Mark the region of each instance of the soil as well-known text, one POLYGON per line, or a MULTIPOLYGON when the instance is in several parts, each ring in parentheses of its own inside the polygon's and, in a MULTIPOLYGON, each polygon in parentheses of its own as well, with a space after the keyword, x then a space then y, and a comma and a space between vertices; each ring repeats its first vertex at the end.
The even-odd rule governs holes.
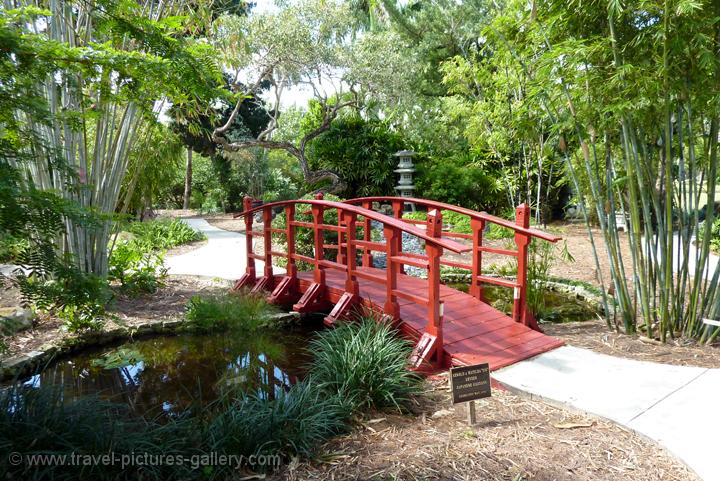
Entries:
POLYGON ((668 340, 666 344, 640 336, 633 336, 610 331, 603 319, 593 319, 588 321, 557 324, 543 324, 542 328, 546 334, 563 339, 570 345, 585 348, 601 353, 631 359, 683 366, 693 366, 711 368, 720 368, 720 342, 710 345, 700 345, 689 339, 668 340))
MULTIPOLYGON (((165 279, 165 285, 155 293, 132 298, 118 294, 107 308, 109 317, 105 327, 110 328, 115 324, 131 327, 147 320, 169 320, 182 318, 187 300, 195 294, 203 292, 217 292, 226 290, 229 286, 224 283, 187 276, 173 276, 165 279)), ((33 327, 2 339, 7 346, 7 351, 0 355, 0 360, 37 350, 52 340, 71 336, 63 328, 61 319, 41 313, 33 323, 33 327)), ((20 301, 19 293, 15 288, 5 292, 9 305, 19 305, 20 301), (15 297, 12 303, 7 296, 11 291, 15 297)))
POLYGON ((657 445, 611 422, 569 412, 499 390, 493 391, 493 397, 477 402, 477 424, 470 427, 465 420, 465 406, 451 406, 447 376, 430 379, 430 389, 413 415, 379 413, 359 423, 359 427, 347 435, 334 439, 324 447, 316 460, 292 464, 269 479, 280 480, 405 480, 566 481, 574 480, 593 481, 641 481, 699 480, 685 466, 657 445))

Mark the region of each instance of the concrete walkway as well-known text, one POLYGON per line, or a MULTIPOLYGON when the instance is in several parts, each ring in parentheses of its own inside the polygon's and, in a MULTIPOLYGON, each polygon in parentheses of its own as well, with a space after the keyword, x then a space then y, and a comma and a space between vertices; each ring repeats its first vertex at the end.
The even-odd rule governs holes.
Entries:
POLYGON ((659 443, 684 462, 705 481, 720 481, 720 469, 717 464, 718 443, 720 443, 720 417, 717 413, 717 406, 720 399, 720 369, 713 369, 667 365, 613 357, 570 346, 565 346, 493 373, 494 378, 512 390, 523 392, 558 405, 604 417, 627 427, 659 443))
MULTIPOLYGON (((246 266, 246 237, 242 234, 217 228, 209 224, 206 220, 198 218, 181 219, 196 230, 206 235, 208 240, 207 244, 199 248, 177 256, 173 256, 165 258, 165 265, 168 269, 168 273, 172 275, 192 275, 233 280, 237 280, 244 274, 246 266)), ((258 261, 256 267, 258 275, 262 275, 263 263, 258 261)), ((283 269, 275 267, 273 271, 277 274, 284 273, 283 269)))
MULTIPOLYGON (((720 469, 716 464, 717 447, 720 442, 720 417, 717 413, 717 406, 720 399, 720 369, 675 366, 617 358, 570 346, 565 346, 494 372, 493 377, 512 390, 523 392, 560 406, 593 414, 612 420, 656 441, 682 460, 705 481, 720 481, 720 469)), ((188 224, 208 237, 207 245, 184 254, 165 259, 170 274, 196 275, 234 280, 240 278, 246 268, 245 235, 213 227, 203 219, 184 219, 188 224)), ((275 267, 275 273, 283 273, 282 269, 275 267)), ((261 263, 257 261, 257 270, 261 272, 261 263)))

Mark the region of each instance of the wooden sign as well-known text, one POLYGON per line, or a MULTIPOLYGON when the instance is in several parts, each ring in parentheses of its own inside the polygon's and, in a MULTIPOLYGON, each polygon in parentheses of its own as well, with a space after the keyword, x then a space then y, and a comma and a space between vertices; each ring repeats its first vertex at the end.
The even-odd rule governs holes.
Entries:
POLYGON ((453 403, 458 403, 471 401, 491 396, 489 365, 486 363, 476 365, 451 368, 450 372, 451 386, 453 397, 453 403))

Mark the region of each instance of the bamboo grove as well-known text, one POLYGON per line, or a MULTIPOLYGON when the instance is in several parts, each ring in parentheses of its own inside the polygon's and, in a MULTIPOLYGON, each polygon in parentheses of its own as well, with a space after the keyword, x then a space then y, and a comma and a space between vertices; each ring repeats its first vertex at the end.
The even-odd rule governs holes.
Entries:
MULTIPOLYGON (((528 8, 524 2, 511 2, 489 23, 471 75, 482 80, 484 74, 510 71, 513 86, 522 85, 523 97, 518 103, 527 113, 523 121, 553 126, 542 133, 565 163, 565 170, 587 223, 601 227, 592 242, 599 280, 604 290, 608 325, 630 332, 642 331, 649 338, 693 337, 709 343, 718 335, 718 330, 702 321, 720 317, 720 270, 709 262, 712 225, 717 216, 716 199, 720 97, 720 6, 719 2, 669 1, 582 1, 535 4, 528 8), (629 249, 624 249, 618 229, 622 215, 628 219, 629 249), (610 279, 602 279, 601 263, 609 265, 610 279)), ((523 123, 498 126, 520 136, 523 123)), ((457 72, 450 68, 446 80, 457 81, 457 72)), ((468 69, 457 61, 455 69, 468 69)))

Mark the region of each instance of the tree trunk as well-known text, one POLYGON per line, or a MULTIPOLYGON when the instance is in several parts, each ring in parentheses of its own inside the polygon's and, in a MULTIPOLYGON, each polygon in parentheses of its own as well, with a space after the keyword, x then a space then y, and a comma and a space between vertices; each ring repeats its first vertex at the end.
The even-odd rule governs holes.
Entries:
POLYGON ((190 201, 192 186, 192 154, 193 152, 191 148, 188 148, 187 151, 186 173, 185 180, 185 185, 183 201, 183 209, 189 209, 190 205, 190 201))

